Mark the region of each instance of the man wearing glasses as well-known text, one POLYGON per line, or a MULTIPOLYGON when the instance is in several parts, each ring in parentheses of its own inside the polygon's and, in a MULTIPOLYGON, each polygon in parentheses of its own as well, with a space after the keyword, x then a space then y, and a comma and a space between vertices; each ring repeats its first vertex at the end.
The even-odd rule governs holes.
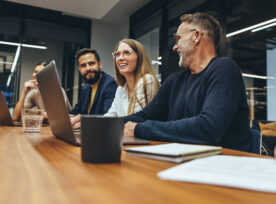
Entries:
MULTIPOLYGON (((102 71, 102 64, 99 56, 96 50, 85 48, 78 51, 75 58, 77 62, 79 71, 83 78, 86 83, 86 85, 82 88, 80 96, 78 102, 75 106, 70 112, 70 114, 93 114, 102 115, 106 113, 109 109, 111 105, 114 98, 117 87, 115 80, 109 75, 102 71)), ((70 118, 74 129, 80 128, 80 115, 75 116, 70 118)))
POLYGON ((179 54, 179 66, 185 69, 183 72, 175 73, 169 76, 167 80, 163 83, 156 96, 150 104, 141 111, 125 118, 126 122, 123 135, 152 140, 212 145, 216 145, 228 148, 246 151, 250 151, 251 147, 251 136, 249 126, 249 110, 246 97, 244 83, 240 70, 237 65, 233 60, 224 57, 220 58, 216 57, 215 51, 218 46, 220 39, 221 28, 217 20, 208 14, 201 13, 185 14, 180 18, 181 22, 176 34, 174 35, 175 43, 173 50, 179 54))

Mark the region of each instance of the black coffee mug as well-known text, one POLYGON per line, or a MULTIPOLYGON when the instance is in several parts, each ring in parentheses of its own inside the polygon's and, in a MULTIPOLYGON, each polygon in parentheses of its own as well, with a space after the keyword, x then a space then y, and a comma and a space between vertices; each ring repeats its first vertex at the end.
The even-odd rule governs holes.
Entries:
POLYGON ((122 142, 123 138, 122 136, 123 134, 124 123, 123 118, 107 117, 96 116, 90 115, 81 115, 81 137, 82 141, 81 150, 82 161, 86 162, 97 163, 113 163, 120 162, 122 142))

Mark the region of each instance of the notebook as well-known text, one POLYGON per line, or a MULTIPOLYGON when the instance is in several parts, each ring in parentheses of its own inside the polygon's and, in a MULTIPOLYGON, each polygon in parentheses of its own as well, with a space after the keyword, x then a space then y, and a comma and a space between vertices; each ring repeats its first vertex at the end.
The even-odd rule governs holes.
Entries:
POLYGON ((148 146, 142 147, 127 148, 123 149, 127 152, 127 155, 142 157, 153 159, 168 161, 178 163, 185 161, 194 159, 204 157, 215 155, 221 153, 221 147, 213 146, 194 145, 188 144, 184 144, 173 143, 169 144, 165 144, 148 146))
MULTIPOLYGON (((54 59, 38 73, 37 72, 37 77, 38 85, 47 114, 50 125, 53 135, 57 138, 65 141, 71 144, 76 145, 81 145, 81 134, 80 130, 73 130, 68 112, 67 111, 63 94, 55 63, 54 59)), ((135 139, 137 138, 132 138, 131 140, 127 140, 125 144, 149 144, 151 141, 139 140, 135 139)))
POLYGON ((22 123, 18 121, 13 121, 8 108, 5 98, 2 92, 0 92, 0 124, 4 125, 13 126, 22 126, 22 123))

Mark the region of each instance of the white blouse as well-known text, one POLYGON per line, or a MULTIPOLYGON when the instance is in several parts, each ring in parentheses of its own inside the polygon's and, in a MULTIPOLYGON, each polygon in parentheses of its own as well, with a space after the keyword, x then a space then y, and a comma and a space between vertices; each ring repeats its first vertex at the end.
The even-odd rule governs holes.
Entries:
MULTIPOLYGON (((128 91, 128 87, 126 83, 123 87, 118 86, 115 96, 114 100, 113 100, 111 108, 108 111, 104 116, 119 117, 127 116, 128 109, 129 105, 128 91)), ((153 76, 149 74, 145 74, 145 78, 147 89, 147 95, 148 103, 151 102, 157 92, 159 87, 158 86, 153 76)), ((143 83, 143 79, 141 78, 138 83, 137 86, 137 90, 136 92, 138 100, 140 101, 143 107, 143 108, 142 108, 138 102, 135 103, 134 113, 138 112, 138 111, 142 110, 146 105, 145 97, 144 96, 143 83)))

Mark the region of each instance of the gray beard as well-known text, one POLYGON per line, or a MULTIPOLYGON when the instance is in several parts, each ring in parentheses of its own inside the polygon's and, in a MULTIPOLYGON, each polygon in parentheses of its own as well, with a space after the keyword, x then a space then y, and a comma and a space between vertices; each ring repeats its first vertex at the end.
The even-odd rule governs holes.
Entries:
POLYGON ((179 66, 184 68, 188 68, 189 66, 189 62, 194 49, 194 48, 191 42, 189 41, 182 45, 181 47, 181 52, 182 50, 181 56, 179 60, 179 66))
POLYGON ((180 58, 179 62, 179 66, 183 68, 189 68, 189 64, 190 58, 191 55, 186 55, 186 53, 183 57, 183 54, 180 58))

